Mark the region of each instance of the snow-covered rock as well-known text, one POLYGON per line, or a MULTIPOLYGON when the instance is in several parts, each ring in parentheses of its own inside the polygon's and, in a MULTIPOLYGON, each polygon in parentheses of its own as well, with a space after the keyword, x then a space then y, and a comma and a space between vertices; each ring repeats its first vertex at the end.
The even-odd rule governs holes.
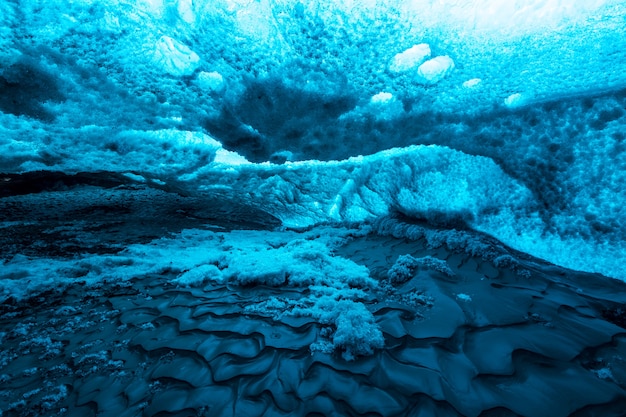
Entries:
POLYGON ((154 56, 154 60, 157 65, 161 67, 164 71, 173 76, 186 76, 190 75, 198 68, 200 60, 199 56, 187 46, 176 40, 168 36, 162 36, 156 43, 154 56))
POLYGON ((389 71, 396 73, 405 72, 417 67, 431 56, 430 46, 425 43, 418 44, 402 52, 395 55, 389 66, 389 71))
POLYGON ((418 75, 426 81, 430 83, 436 83, 448 75, 455 67, 454 61, 449 56, 439 56, 425 62, 418 67, 418 75))

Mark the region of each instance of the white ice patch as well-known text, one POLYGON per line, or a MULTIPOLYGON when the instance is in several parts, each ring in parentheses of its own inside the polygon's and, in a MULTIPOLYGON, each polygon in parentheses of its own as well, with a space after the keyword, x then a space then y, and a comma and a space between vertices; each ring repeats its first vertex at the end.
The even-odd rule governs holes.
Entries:
POLYGON ((464 88, 471 89, 476 87, 482 83, 482 80, 479 78, 474 78, 464 82, 462 85, 464 88))
POLYGON ((185 286, 199 286, 209 281, 220 282, 224 279, 221 272, 215 265, 210 264, 206 264, 190 270, 182 274, 172 281, 185 286))
POLYGON ((225 81, 222 75, 218 72, 199 72, 196 82, 198 86, 210 92, 221 92, 225 89, 226 85, 225 81))
POLYGON ((509 108, 514 109, 512 108, 517 108, 523 106, 525 103, 525 99, 523 95, 519 93, 514 93, 504 99, 504 105, 509 108))
POLYGON ((439 56, 425 62, 418 67, 418 75, 423 78, 427 82, 432 84, 436 83, 446 77, 455 67, 454 61, 449 56, 439 56))
POLYGON ((425 43, 418 44, 402 52, 395 55, 389 66, 389 71, 396 73, 405 72, 415 68, 422 64, 426 59, 430 58, 431 54, 430 46, 425 43))
POLYGON ((391 93, 385 92, 381 92, 371 97, 370 102, 372 104, 386 104, 390 102, 394 99, 394 97, 391 93))
POLYGON ((460 293, 456 295, 456 298, 464 302, 468 302, 472 301, 472 299, 470 295, 462 293, 460 293))
POLYGON ((221 149, 217 150, 213 163, 218 164, 222 164, 226 166, 237 166, 251 164, 247 159, 238 153, 221 148, 221 149))
POLYGON ((196 20, 196 16, 193 7, 194 0, 178 0, 178 13, 180 17, 184 21, 189 24, 193 24, 196 20))
POLYGON ((156 42, 154 56, 154 62, 165 72, 173 76, 186 76, 190 75, 198 68, 200 61, 200 57, 187 46, 176 40, 168 36, 163 36, 156 42))

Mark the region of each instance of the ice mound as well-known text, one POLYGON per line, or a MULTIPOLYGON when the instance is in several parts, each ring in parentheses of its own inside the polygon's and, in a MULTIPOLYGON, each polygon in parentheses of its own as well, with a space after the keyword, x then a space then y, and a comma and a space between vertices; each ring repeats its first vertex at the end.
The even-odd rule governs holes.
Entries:
POLYGON ((400 53, 396 54, 389 65, 389 70, 394 73, 399 73, 411 70, 421 65, 426 59, 430 58, 431 54, 430 46, 425 43, 418 44, 400 53))
POLYGON ((176 40, 168 36, 163 36, 156 41, 154 56, 154 62, 165 72, 173 76, 189 76, 199 67, 200 61, 200 57, 187 46, 176 40))

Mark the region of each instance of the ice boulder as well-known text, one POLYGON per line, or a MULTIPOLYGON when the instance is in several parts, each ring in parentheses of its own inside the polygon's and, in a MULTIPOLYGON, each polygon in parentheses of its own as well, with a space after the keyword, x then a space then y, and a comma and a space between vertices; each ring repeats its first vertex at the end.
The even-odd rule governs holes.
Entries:
POLYGON ((430 46, 425 43, 418 44, 402 52, 395 55, 390 64, 389 69, 391 72, 398 73, 407 71, 419 66, 421 64, 431 56, 430 46))
POLYGON ((454 61, 449 56, 439 56, 425 62, 418 67, 418 75, 427 82, 432 84, 436 83, 448 75, 455 67, 454 61))
POLYGON ((180 42, 168 36, 162 36, 156 43, 154 57, 154 61, 164 71, 173 76, 189 76, 199 67, 200 57, 188 47, 180 42))

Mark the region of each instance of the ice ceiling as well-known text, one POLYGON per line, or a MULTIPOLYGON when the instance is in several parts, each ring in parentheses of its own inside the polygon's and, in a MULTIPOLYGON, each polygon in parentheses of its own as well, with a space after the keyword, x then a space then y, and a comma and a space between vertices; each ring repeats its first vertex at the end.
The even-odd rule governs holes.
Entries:
POLYGON ((130 179, 198 193, 219 193, 242 199, 271 213, 288 226, 305 226, 327 222, 364 222, 392 213, 449 226, 468 227, 492 235, 509 246, 563 266, 625 279, 626 191, 626 70, 625 2, 603 0, 557 1, 331 1, 299 2, 288 0, 232 1, 207 0, 3 1, 0 7, 0 172, 10 174, 43 170, 69 173, 107 171, 126 173, 130 179))

